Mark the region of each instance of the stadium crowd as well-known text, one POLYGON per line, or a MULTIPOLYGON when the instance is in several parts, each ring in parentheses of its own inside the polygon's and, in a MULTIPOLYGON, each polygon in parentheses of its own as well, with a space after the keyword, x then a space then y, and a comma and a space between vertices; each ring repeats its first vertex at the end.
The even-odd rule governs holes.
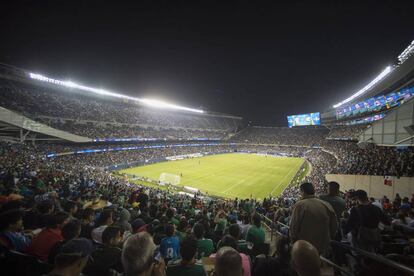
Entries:
POLYGON ((104 126, 91 123, 78 124, 68 121, 63 123, 59 122, 55 122, 48 120, 40 120, 52 127, 78 135, 95 139, 127 138, 147 138, 159 140, 169 140, 188 139, 188 140, 200 138, 217 139, 225 139, 228 135, 227 131, 222 131, 190 129, 165 129, 143 128, 138 126, 106 124, 104 126))
POLYGON ((268 144, 285 145, 308 146, 320 146, 323 142, 326 136, 329 132, 329 130, 325 128, 317 128, 313 127, 309 128, 299 128, 277 127, 247 127, 238 134, 231 139, 234 142, 247 143, 268 144))
MULTIPOLYGON (((399 149, 392 147, 385 147, 370 145, 364 148, 359 147, 356 141, 334 140, 326 139, 329 132, 326 128, 300 128, 296 129, 282 128, 250 127, 242 131, 229 140, 233 142, 249 144, 294 145, 296 148, 303 147, 302 153, 307 148, 313 148, 322 149, 336 157, 337 161, 335 166, 331 169, 331 173, 346 174, 375 175, 379 175, 410 176, 414 176, 414 150, 412 147, 399 149)), ((354 126, 358 130, 359 126, 354 126)))
POLYGON ((333 126, 330 130, 329 135, 328 133, 327 139, 351 140, 357 141, 360 135, 363 131, 367 129, 367 124, 362 124, 360 125, 353 125, 333 126))
MULTIPOLYGON (((238 128, 241 122, 240 118, 199 114, 164 110, 144 107, 133 102, 123 101, 111 101, 106 98, 92 97, 81 94, 75 91, 62 91, 62 89, 55 89, 44 87, 36 87, 30 84, 17 83, 2 79, 0 81, 0 106, 22 114, 30 118, 44 122, 48 120, 69 119, 76 121, 88 121, 96 123, 100 123, 104 122, 113 123, 137 125, 143 125, 148 127, 171 128, 181 128, 211 130, 215 130, 233 132, 238 128)), ((97 138, 99 133, 90 133, 89 135, 97 138)), ((108 134, 105 138, 111 138, 111 135, 108 134)))

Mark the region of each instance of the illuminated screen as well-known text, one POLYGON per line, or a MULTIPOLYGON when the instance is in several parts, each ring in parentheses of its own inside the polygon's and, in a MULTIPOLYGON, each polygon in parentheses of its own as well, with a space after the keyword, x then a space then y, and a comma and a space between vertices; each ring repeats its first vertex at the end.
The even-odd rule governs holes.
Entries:
POLYGON ((414 96, 414 87, 406 88, 399 91, 390 93, 386 95, 382 95, 370 98, 352 105, 345 106, 340 108, 336 109, 336 114, 338 119, 359 115, 368 112, 375 112, 388 109, 399 105, 410 99, 414 96))
POLYGON ((320 125, 320 113, 318 112, 314 113, 302 114, 297 115, 293 115, 287 116, 288 124, 289 127, 301 126, 316 125, 320 125))

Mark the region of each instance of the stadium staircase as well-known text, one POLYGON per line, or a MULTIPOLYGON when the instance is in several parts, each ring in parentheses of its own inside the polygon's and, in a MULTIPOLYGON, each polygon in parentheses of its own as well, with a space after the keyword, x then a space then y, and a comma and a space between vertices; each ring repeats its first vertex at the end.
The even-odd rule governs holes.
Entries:
POLYGON ((41 123, 37 122, 17 113, 5 108, 0 107, 0 120, 1 124, 7 126, 8 129, 14 128, 20 130, 21 133, 25 132, 26 133, 20 136, 20 140, 24 141, 27 134, 32 132, 64 140, 78 143, 91 142, 92 139, 85 137, 72 134, 71 133, 53 128, 41 123))

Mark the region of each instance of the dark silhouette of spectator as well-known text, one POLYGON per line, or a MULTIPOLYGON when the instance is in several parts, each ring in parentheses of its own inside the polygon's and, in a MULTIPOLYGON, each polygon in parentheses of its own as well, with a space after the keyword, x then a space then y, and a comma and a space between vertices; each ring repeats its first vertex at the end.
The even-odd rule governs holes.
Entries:
POLYGON ((223 247, 218 250, 216 255, 215 270, 215 275, 220 276, 243 276, 242 260, 241 256, 236 250, 231 247, 223 247))
POLYGON ((83 238, 73 239, 68 242, 61 248, 61 252, 56 256, 55 261, 55 266, 53 270, 46 275, 51 276, 61 275, 64 276, 76 276, 81 275, 82 270, 86 265, 89 258, 93 250, 93 246, 91 241, 83 238))
POLYGON ((321 263, 318 251, 312 244, 303 240, 299 240, 294 243, 292 247, 291 256, 292 268, 296 271, 299 276, 317 276, 321 275, 321 263))
POLYGON ((350 215, 345 228, 346 233, 351 232, 352 236, 352 242, 354 246, 369 251, 375 251, 381 244, 380 230, 378 227, 380 222, 389 226, 390 223, 388 219, 382 211, 376 206, 371 204, 365 191, 361 190, 356 190, 354 196, 358 202, 358 206, 351 208, 350 215))
POLYGON ((102 234, 102 244, 98 244, 92 254, 92 259, 88 263, 84 270, 85 274, 90 275, 111 275, 112 271, 110 270, 114 270, 120 273, 123 272, 123 269, 121 261, 121 256, 122 252, 120 247, 122 243, 121 229, 117 226, 109 226, 105 228, 102 234))

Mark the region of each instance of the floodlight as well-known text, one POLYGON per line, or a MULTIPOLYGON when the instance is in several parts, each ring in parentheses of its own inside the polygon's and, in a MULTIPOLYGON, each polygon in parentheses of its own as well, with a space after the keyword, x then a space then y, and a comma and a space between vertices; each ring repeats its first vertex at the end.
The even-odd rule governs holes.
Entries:
POLYGON ((41 75, 42 74, 29 73, 29 77, 33 79, 54 84, 67 87, 81 90, 97 94, 102 95, 124 99, 125 99, 142 103, 146 105, 158 108, 164 108, 171 109, 180 110, 199 113, 204 113, 204 111, 199 109, 195 109, 164 102, 158 100, 148 99, 142 99, 121 94, 97 88, 89 87, 70 81, 65 81, 57 80, 41 75))
POLYGON ((333 105, 333 108, 335 108, 339 107, 344 104, 349 102, 360 96, 366 92, 370 89, 376 84, 383 79, 390 73, 392 72, 393 68, 392 66, 387 66, 386 69, 381 72, 377 77, 364 87, 360 90, 348 98, 339 103, 333 105))
POLYGON ((200 113, 204 113, 203 112, 202 110, 184 107, 173 104, 171 104, 157 100, 151 99, 140 99, 139 101, 153 107, 160 108, 168 108, 182 110, 200 113))
POLYGON ((414 39, 409 46, 398 56, 399 64, 401 64, 405 62, 414 52, 414 39))

